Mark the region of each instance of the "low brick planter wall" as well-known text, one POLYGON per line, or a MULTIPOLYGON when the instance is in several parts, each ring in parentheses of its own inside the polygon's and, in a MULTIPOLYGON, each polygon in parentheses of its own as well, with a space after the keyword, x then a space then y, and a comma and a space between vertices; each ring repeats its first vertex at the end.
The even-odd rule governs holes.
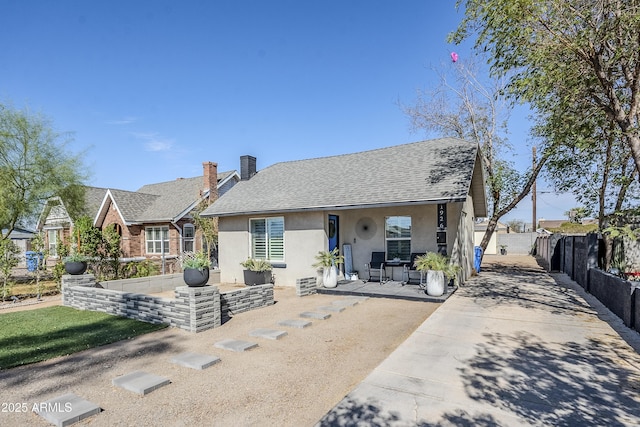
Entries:
MULTIPOLYGON (((177 273, 173 274, 159 275, 138 278, 115 280, 100 282, 100 286, 104 288, 126 292, 145 293, 155 293, 169 291, 181 286, 185 286, 182 273, 177 273)), ((212 285, 220 283, 220 270, 210 270, 209 280, 207 284, 212 285)))
POLYGON ((637 300, 638 302, 640 291, 634 282, 627 281, 598 269, 593 268, 589 270, 589 292, 593 295, 611 311, 623 320, 624 324, 629 327, 635 327, 635 329, 640 331, 638 321, 639 321, 637 313, 638 309, 637 300))
POLYGON ((273 284, 265 284, 251 286, 241 289, 220 293, 221 312, 223 321, 228 320, 232 315, 262 307, 274 304, 274 295, 273 284))
POLYGON ((304 296, 311 295, 317 293, 317 281, 316 277, 305 277, 307 278, 296 279, 296 296, 304 296))
POLYGON ((181 286, 175 288, 175 298, 173 299, 97 287, 94 276, 90 274, 76 276, 66 275, 62 277, 62 299, 63 305, 83 310, 91 310, 153 323, 163 323, 193 332, 198 332, 220 326, 224 317, 228 319, 233 314, 258 308, 274 303, 273 284, 252 287, 220 294, 218 286, 191 287, 181 286))

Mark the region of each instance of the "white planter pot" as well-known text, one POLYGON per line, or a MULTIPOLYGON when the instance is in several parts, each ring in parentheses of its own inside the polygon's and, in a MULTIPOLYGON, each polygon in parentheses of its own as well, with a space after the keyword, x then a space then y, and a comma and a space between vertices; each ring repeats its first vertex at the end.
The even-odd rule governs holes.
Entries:
POLYGON ((323 283, 324 287, 329 288, 335 288, 337 285, 337 268, 334 266, 330 267, 325 267, 323 270, 323 283))
POLYGON ((443 271, 437 271, 429 270, 427 273, 426 284, 427 282, 427 294, 430 296, 442 296, 444 292, 445 280, 443 271))

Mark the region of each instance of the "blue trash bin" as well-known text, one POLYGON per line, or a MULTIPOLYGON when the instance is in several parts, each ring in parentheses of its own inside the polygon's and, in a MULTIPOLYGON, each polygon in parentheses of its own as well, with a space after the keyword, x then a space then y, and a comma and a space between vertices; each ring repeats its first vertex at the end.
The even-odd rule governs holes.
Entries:
POLYGON ((38 266, 38 259, 40 262, 41 267, 45 255, 41 252, 30 251, 26 251, 25 254, 27 269, 30 272, 35 272, 38 266))
POLYGON ((35 272, 37 267, 37 253, 33 251, 25 251, 26 265, 29 272, 35 272))
POLYGON ((479 274, 481 266, 482 254, 483 252, 481 247, 476 245, 475 250, 474 267, 479 274))

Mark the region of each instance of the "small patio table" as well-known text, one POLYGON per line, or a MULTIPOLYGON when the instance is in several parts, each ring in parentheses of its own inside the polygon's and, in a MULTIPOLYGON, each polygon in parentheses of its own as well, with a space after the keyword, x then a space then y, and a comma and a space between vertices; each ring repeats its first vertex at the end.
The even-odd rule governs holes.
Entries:
MULTIPOLYGON (((396 262, 392 261, 385 262, 385 266, 391 267, 391 281, 395 281, 394 275, 394 271, 396 267, 400 267, 404 270, 405 265, 407 265, 410 263, 401 261, 396 262)), ((404 284, 404 274, 401 279, 401 283, 404 284)))

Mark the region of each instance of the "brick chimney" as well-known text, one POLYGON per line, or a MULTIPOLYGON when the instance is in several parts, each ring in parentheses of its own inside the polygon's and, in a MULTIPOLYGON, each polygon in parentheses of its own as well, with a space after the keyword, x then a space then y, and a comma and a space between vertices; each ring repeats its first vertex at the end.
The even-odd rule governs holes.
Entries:
POLYGON ((211 162, 203 162, 203 174, 204 178, 203 189, 204 191, 209 190, 209 203, 213 202, 218 199, 217 180, 217 163, 211 162))
POLYGON ((256 158, 252 156, 246 155, 240 156, 240 172, 241 180, 245 181, 249 179, 256 174, 256 158))

